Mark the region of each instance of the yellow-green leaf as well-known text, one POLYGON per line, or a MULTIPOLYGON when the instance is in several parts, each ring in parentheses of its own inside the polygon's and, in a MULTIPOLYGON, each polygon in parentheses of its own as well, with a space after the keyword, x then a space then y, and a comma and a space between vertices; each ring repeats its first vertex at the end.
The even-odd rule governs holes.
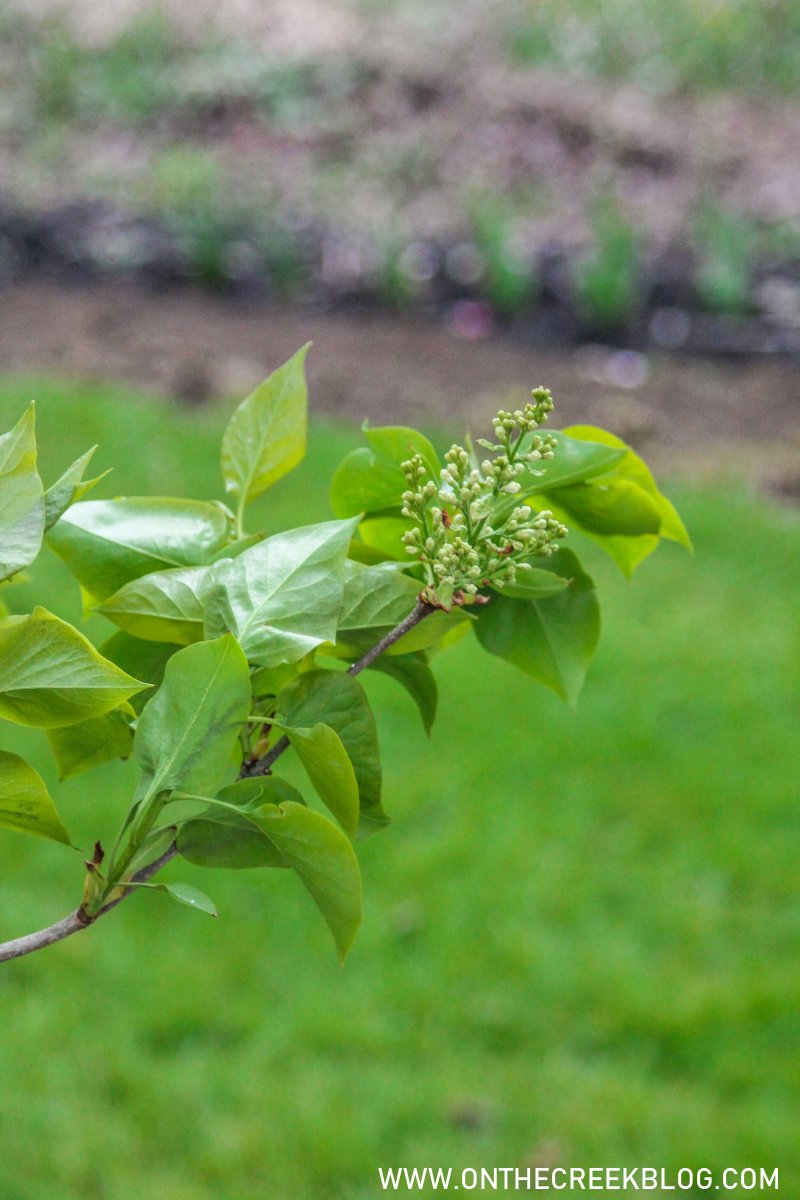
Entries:
POLYGON ((308 728, 296 727, 283 724, 277 727, 287 736, 301 761, 316 792, 350 837, 354 837, 358 828, 359 814, 359 790, 353 765, 339 736, 333 728, 320 722, 308 728))
POLYGON ((69 846, 71 841, 44 783, 39 774, 20 757, 12 753, 0 750, 0 826, 53 840, 69 846))
POLYGON ((9 617, 0 622, 0 717, 20 724, 48 728, 72 725, 108 712, 147 686, 129 675, 99 653, 80 631, 38 606, 31 615, 9 617))
POLYGON ((305 454, 307 431, 307 390, 304 366, 310 342, 273 373, 241 403, 232 416, 223 438, 221 456, 221 466, 226 490, 245 505, 265 491, 299 463, 305 454))
POLYGON ((34 561, 40 549, 44 531, 45 509, 43 486, 36 467, 35 410, 32 404, 11 431, 0 437, 0 581, 8 579, 34 561))

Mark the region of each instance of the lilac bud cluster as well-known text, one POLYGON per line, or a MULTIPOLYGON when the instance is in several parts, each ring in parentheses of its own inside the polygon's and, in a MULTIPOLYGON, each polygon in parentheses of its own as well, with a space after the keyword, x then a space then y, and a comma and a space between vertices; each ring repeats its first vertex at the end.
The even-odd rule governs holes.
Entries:
POLYGON ((402 497, 402 514, 415 524, 402 537, 407 551, 424 566, 430 595, 441 605, 448 608, 455 597, 468 602, 485 586, 514 584, 519 574, 531 569, 530 559, 551 554, 568 532, 549 510, 539 511, 526 502, 509 510, 507 498, 523 491, 526 474, 536 473, 534 464, 552 459, 557 446, 555 438, 535 432, 554 408, 550 389, 538 388, 532 392, 532 402, 511 413, 501 410, 492 421, 495 441, 478 440, 489 454, 480 464, 465 446, 453 445, 445 455, 445 466, 436 482, 418 453, 402 464, 408 486, 402 497))

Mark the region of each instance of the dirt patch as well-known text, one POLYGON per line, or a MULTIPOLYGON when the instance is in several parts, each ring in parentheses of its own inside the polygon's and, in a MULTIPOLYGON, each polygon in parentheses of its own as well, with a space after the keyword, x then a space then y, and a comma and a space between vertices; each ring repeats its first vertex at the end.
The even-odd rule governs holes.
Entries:
POLYGON ((525 346, 500 338, 467 341, 426 322, 230 304, 186 291, 148 297, 137 290, 103 287, 68 290, 44 284, 31 284, 0 291, 0 368, 5 371, 54 370, 81 377, 118 378, 198 404, 222 394, 242 395, 307 340, 315 343, 308 365, 315 410, 375 422, 482 425, 498 404, 523 398, 527 390, 541 382, 553 387, 560 426, 576 421, 604 423, 664 465, 714 470, 730 463, 749 474, 789 472, 800 451, 800 373, 774 361, 735 363, 632 354, 597 345, 559 352, 525 346))

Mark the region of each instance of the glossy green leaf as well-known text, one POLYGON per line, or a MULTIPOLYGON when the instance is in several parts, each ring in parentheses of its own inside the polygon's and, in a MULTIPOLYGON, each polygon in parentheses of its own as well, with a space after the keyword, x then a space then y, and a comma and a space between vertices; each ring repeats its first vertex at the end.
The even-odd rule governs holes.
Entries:
POLYGON ((219 505, 192 500, 133 497, 80 503, 69 509, 48 534, 49 542, 89 594, 97 601, 105 600, 128 582, 153 572, 181 567, 206 565, 228 542, 228 520, 219 505))
POLYGON ((146 686, 100 655, 88 640, 73 627, 38 606, 30 616, 12 616, 0 622, 0 717, 20 724, 48 728, 71 725, 110 711, 146 686))
POLYGON ((9 578, 33 562, 40 550, 44 531, 45 507, 43 486, 36 468, 35 407, 31 405, 12 430, 0 437, 0 581, 9 578))
POLYGON ((334 640, 342 602, 347 549, 356 521, 350 520, 312 525, 273 536, 234 560, 217 563, 212 569, 206 609, 206 636, 213 637, 227 630, 234 632, 250 662, 267 668, 298 661, 317 645, 334 640))
POLYGON ((575 704, 598 641, 600 625, 599 609, 593 583, 570 551, 561 549, 547 561, 555 573, 570 580, 570 586, 558 595, 545 599, 518 599, 496 594, 481 612, 476 628, 478 639, 487 651, 507 660, 551 689, 571 704, 575 704))
POLYGON ((505 497, 496 505, 495 514, 497 519, 503 518, 524 500, 541 493, 580 483, 605 473, 624 457, 624 450, 610 445, 578 439, 562 431, 550 431, 557 444, 553 458, 530 465, 517 479, 521 486, 521 491, 514 495, 505 497))
POLYGON ((572 528, 576 526, 585 531, 603 536, 618 536, 633 537, 658 534, 661 524, 660 514, 653 498, 641 487, 631 480, 611 476, 558 489, 552 496, 564 513, 568 527, 572 528))
POLYGON ((519 476, 524 494, 534 494, 578 483, 605 473, 624 457, 624 450, 609 444, 576 438, 565 431, 551 431, 551 435, 557 442, 553 459, 541 461, 529 467, 524 475, 519 476))
POLYGON ((335 730, 344 746, 355 773, 358 789, 362 833, 368 833, 387 825, 388 819, 381 805, 382 776, 377 731, 374 718, 365 693, 357 679, 337 671, 314 670, 300 674, 280 694, 277 705, 278 717, 287 725, 306 728, 321 722, 335 730))
POLYGON ((371 664, 371 668, 391 677, 403 686, 419 709, 426 735, 430 736, 436 713, 438 698, 438 690, 435 678, 423 655, 418 653, 395 656, 382 655, 371 664))
POLYGON ((369 446, 356 449, 347 455, 334 474, 331 485, 330 498, 335 516, 345 517, 400 507, 407 484, 400 464, 416 453, 420 454, 434 479, 439 482, 439 463, 435 451, 428 439, 414 429, 390 426, 364 430, 369 446))
POLYGON ((307 389, 303 369, 310 342, 272 374, 241 403, 234 413, 225 432, 222 445, 221 464, 226 490, 245 505, 266 490, 301 461, 305 453, 307 426, 307 389))
POLYGON ((119 709, 114 709, 107 713, 67 727, 48 730, 47 736, 58 767, 60 779, 68 779, 93 767, 113 760, 130 758, 133 748, 133 734, 129 718, 119 709))
POLYGON ((98 476, 88 480, 83 480, 83 475, 97 448, 95 445, 69 466, 59 479, 44 492, 45 511, 45 529, 49 530, 71 505, 79 501, 111 472, 107 471, 98 476))
POLYGON ((339 736, 331 726, 320 722, 306 728, 282 724, 277 727, 288 737, 300 760, 316 792, 350 837, 355 837, 359 821, 359 790, 353 765, 339 736))
POLYGON ((135 756, 147 780, 147 794, 179 789, 207 794, 216 790, 229 772, 241 729, 248 715, 251 699, 249 669, 243 652, 231 634, 216 640, 192 645, 177 652, 168 662, 160 688, 141 714, 134 742, 135 756))
MULTIPOLYGON (((354 659, 377 643, 412 611, 417 601, 421 584, 390 565, 371 567, 348 559, 346 570, 345 585, 336 646, 327 652, 338 658, 354 659)), ((427 649, 442 639, 456 626, 470 621, 469 615, 462 609, 455 608, 449 613, 440 611, 430 615, 390 648, 388 655, 400 655, 427 649)))
POLYGON ((160 883, 148 883, 146 886, 148 890, 160 891, 179 903, 217 918, 218 914, 215 904, 204 892, 191 885, 180 883, 160 883))
POLYGON ((338 640, 358 650, 365 650, 373 646, 387 633, 408 616, 415 607, 421 584, 391 567, 368 566, 349 560, 346 565, 343 597, 338 626, 338 640))
POLYGON ((659 537, 674 541, 691 551, 692 545, 687 531, 676 509, 661 491, 645 462, 621 439, 605 430, 589 425, 570 426, 569 435, 578 440, 590 440, 596 443, 601 442, 619 451, 622 455, 607 475, 602 476, 595 482, 603 483, 609 480, 622 480, 635 485, 646 493, 655 507, 659 518, 658 537, 651 533, 637 538, 592 531, 593 538, 614 560, 626 576, 630 577, 638 564, 657 548, 659 537))
POLYGON ((188 645, 203 639, 204 605, 204 593, 208 581, 209 569, 205 567, 186 567, 156 572, 131 581, 97 606, 97 611, 125 631, 143 640, 188 645))
MULTIPOLYGON (((178 833, 178 850, 187 860, 197 865, 210 868, 245 869, 266 867, 285 868, 288 864, 260 827, 247 817, 210 805, 206 810, 183 824, 178 833)), ((217 798, 222 802, 235 805, 245 811, 255 810, 265 803, 279 805, 289 801, 302 805, 303 801, 299 792, 284 780, 274 776, 240 780, 221 791, 217 798)))
POLYGON ((344 959, 356 935, 362 917, 362 890, 358 864, 352 845, 346 836, 325 815, 288 801, 279 807, 268 804, 256 811, 259 825, 272 842, 286 863, 293 868, 316 903, 332 932, 340 959, 344 959))
POLYGON ((69 846, 71 841, 41 776, 21 758, 12 753, 0 750, 0 827, 28 833, 56 841, 69 846))

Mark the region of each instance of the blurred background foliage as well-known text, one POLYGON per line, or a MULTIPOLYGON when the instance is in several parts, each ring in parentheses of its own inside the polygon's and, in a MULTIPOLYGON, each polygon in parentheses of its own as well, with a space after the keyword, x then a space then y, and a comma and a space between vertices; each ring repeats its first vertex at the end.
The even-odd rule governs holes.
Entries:
MULTIPOLYGON (((785 1190, 798 1178, 797 760, 800 441, 800 9, 794 0, 483 0, 288 0, 230 5, 32 0, 0 11, 0 417, 5 428, 36 398, 46 478, 96 440, 99 466, 116 468, 103 494, 215 495, 218 444, 228 407, 204 401, 244 390, 312 335, 312 404, 320 405, 307 462, 273 491, 258 516, 268 530, 327 516, 326 478, 358 436, 342 414, 421 422, 441 444, 534 383, 555 383, 558 419, 605 423, 657 461, 694 537, 696 558, 662 550, 628 586, 590 547, 581 548, 605 595, 603 643, 577 714, 470 643, 440 660, 441 713, 430 743, 392 680, 372 678, 394 827, 363 847, 367 921, 345 970, 338 970, 321 922, 292 881, 247 873, 214 877, 218 924, 147 894, 89 933, 0 972, 6 1018, 0 1040, 0 1200, 257 1200, 364 1200, 377 1194, 377 1165, 779 1165, 785 1190), (212 289, 218 301, 198 301, 185 284, 212 289), (140 382, 180 395, 180 404, 153 395, 140 382)), ((0 838, 0 912, 5 936, 48 922, 73 905, 80 876, 67 851, 8 835, 0 838)), ((59 787, 60 804, 84 846, 116 826, 132 772, 118 763, 59 787)), ((80 622, 79 597, 61 564, 49 553, 7 598, 20 611, 37 599, 80 622)), ((1 744, 34 756, 57 787, 44 739, 6 727, 1 744)))

